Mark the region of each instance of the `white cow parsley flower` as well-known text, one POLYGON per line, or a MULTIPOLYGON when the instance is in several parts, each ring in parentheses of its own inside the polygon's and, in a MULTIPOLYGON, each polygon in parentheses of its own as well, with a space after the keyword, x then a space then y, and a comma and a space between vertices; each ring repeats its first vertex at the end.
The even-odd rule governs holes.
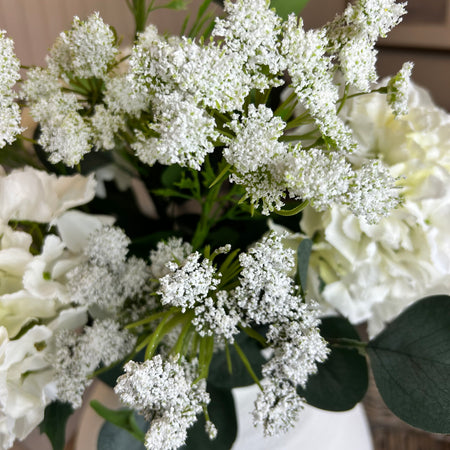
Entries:
POLYGON ((394 76, 390 79, 387 85, 387 100, 396 116, 408 114, 408 98, 411 72, 413 67, 413 63, 408 62, 403 64, 402 69, 394 76))
POLYGON ((88 78, 92 77, 103 78, 106 74, 110 66, 115 62, 115 58, 118 52, 114 34, 110 27, 106 25, 97 12, 88 17, 87 21, 83 21, 76 17, 74 18, 71 30, 62 33, 50 51, 47 61, 50 70, 59 76, 65 73, 73 73, 74 76, 80 78, 88 78))
POLYGON ((168 95, 160 95, 155 98, 155 122, 148 124, 149 131, 147 136, 140 130, 136 131, 137 140, 132 146, 139 158, 147 164, 152 165, 156 162, 166 165, 177 164, 199 170, 207 154, 214 151, 213 141, 219 136, 215 129, 215 121, 205 110, 198 108, 192 99, 183 99, 179 93, 175 92, 168 95))
POLYGON ((305 404, 303 399, 297 394, 295 386, 287 381, 277 382, 270 379, 263 379, 261 383, 264 392, 259 392, 255 404, 255 408, 253 412, 253 421, 255 426, 262 425, 265 436, 276 436, 285 433, 297 423, 299 413, 303 409, 305 404))
POLYGON ((82 396, 86 388, 93 380, 88 378, 101 362, 106 366, 121 359, 131 351, 135 343, 135 337, 126 330, 122 330, 118 323, 110 319, 96 320, 92 326, 86 326, 81 335, 73 331, 63 330, 56 334, 56 350, 53 363, 56 371, 56 382, 58 393, 58 398, 64 402, 71 403, 75 409, 81 407, 82 396))
POLYGON ((192 254, 192 247, 190 243, 184 242, 181 238, 171 237, 166 241, 168 242, 162 241, 158 242, 156 250, 152 250, 150 254, 151 265, 150 268, 153 277, 158 279, 168 274, 171 270, 167 267, 167 263, 174 262, 180 265, 184 262, 188 255, 192 254))
POLYGON ((71 301, 81 305, 95 306, 114 314, 124 305, 125 301, 143 292, 150 274, 145 262, 135 257, 125 259, 130 241, 123 231, 115 227, 104 226, 90 235, 84 252, 89 260, 77 266, 68 273, 68 285, 71 301))
POLYGON ((192 385, 196 372, 191 363, 183 361, 177 362, 169 360, 163 360, 159 354, 141 364, 131 361, 124 366, 125 374, 118 378, 115 391, 124 403, 140 412, 150 421, 150 427, 146 435, 146 448, 154 450, 175 450, 184 444, 187 436, 187 429, 197 421, 196 417, 210 401, 209 395, 206 391, 206 383, 204 379, 192 385))
POLYGON ((14 95, 12 89, 16 83, 20 78, 20 63, 14 53, 14 46, 13 41, 5 36, 6 32, 0 29, 0 148, 4 147, 7 143, 11 144, 14 140, 16 135, 23 131, 20 125, 20 110, 18 106, 14 101, 14 95))
POLYGON ((295 265, 294 252, 290 249, 285 249, 282 244, 281 237, 275 234, 271 234, 263 239, 245 253, 239 254, 239 259, 242 269, 239 278, 240 283, 233 293, 237 303, 243 310, 248 318, 260 324, 275 322, 289 316, 293 308, 301 299, 294 295, 294 282, 288 275, 295 265))
POLYGON ((171 272, 160 279, 160 289, 158 292, 161 296, 161 303, 180 307, 184 313, 187 309, 191 309, 199 303, 202 303, 207 297, 210 291, 214 291, 219 283, 220 278, 210 260, 203 258, 200 262, 201 257, 200 253, 194 252, 185 259, 180 265, 175 262, 169 262, 167 266, 171 272))
POLYGON ((281 32, 281 20, 270 6, 269 0, 239 0, 235 2, 226 0, 224 4, 227 17, 223 19, 217 19, 212 34, 214 36, 223 37, 225 50, 241 60, 242 71, 247 72, 252 78, 253 86, 258 89, 263 90, 283 83, 277 76, 285 70, 285 61, 279 50, 279 36, 281 32), (276 76, 269 77, 262 72, 265 66, 269 73, 276 76))
POLYGON ((351 132, 337 115, 336 104, 339 98, 338 88, 333 81, 332 59, 326 54, 328 45, 325 30, 314 30, 304 31, 301 18, 298 24, 295 15, 291 14, 285 24, 281 50, 287 60, 288 72, 292 79, 292 85, 300 101, 314 118, 325 139, 329 140, 333 146, 345 153, 352 151, 355 145, 351 132))

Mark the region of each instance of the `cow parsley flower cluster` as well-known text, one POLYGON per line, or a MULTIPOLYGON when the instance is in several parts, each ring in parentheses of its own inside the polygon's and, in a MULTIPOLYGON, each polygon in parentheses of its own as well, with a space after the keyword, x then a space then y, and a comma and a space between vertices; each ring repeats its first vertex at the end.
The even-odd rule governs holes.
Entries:
POLYGON ((118 378, 115 391, 124 403, 144 415, 150 423, 150 427, 146 435, 146 448, 157 450, 175 450, 184 444, 187 436, 187 431, 196 421, 198 416, 211 400, 206 390, 206 383, 204 379, 198 382, 194 382, 196 374, 196 365, 195 361, 188 363, 187 361, 163 360, 159 354, 150 359, 141 364, 131 361, 124 366, 125 374, 118 378))
POLYGON ((397 3, 393 0, 359 0, 352 4, 348 4, 344 12, 325 27, 329 46, 331 50, 339 58, 339 67, 344 75, 347 83, 365 92, 369 91, 372 83, 377 81, 377 75, 375 66, 377 52, 374 46, 379 37, 385 38, 387 33, 400 22, 402 17, 406 12, 405 7, 406 3, 397 3))
POLYGON ((75 331, 63 330, 56 333, 54 344, 56 348, 52 356, 55 359, 51 361, 55 369, 55 375, 58 397, 61 401, 69 403, 76 409, 80 407, 82 402, 82 396, 86 388, 93 380, 89 377, 96 368, 102 363, 107 366, 119 360, 128 354, 133 348, 135 341, 134 336, 126 330, 121 329, 120 324, 111 319, 96 320, 92 326, 85 326, 82 335, 75 331))
POLYGON ((16 135, 22 132, 20 121, 21 116, 19 107, 14 101, 14 93, 13 88, 15 84, 20 78, 19 70, 21 65, 14 53, 14 44, 12 40, 6 37, 6 32, 0 29, 0 122, 0 148, 4 147, 7 143, 11 144, 14 140, 16 135))
POLYGON ((70 301, 82 305, 99 308, 109 313, 115 313, 122 308, 126 300, 143 293, 149 276, 149 272, 146 263, 141 259, 134 257, 126 258, 130 241, 123 231, 118 228, 105 226, 90 235, 84 251, 87 259, 83 264, 79 264, 67 274, 69 280, 68 287, 70 294, 70 301))
POLYGON ((70 31, 62 33, 52 48, 47 58, 48 69, 39 68, 31 69, 23 86, 22 95, 28 102, 32 117, 41 124, 41 132, 38 142, 49 154, 49 160, 53 163, 63 162, 70 167, 78 164, 85 154, 89 153, 94 147, 109 149, 114 148, 114 137, 118 131, 124 127, 123 117, 114 114, 102 105, 95 106, 93 114, 87 114, 86 104, 89 100, 89 92, 81 80, 89 79, 98 86, 103 85, 101 79, 109 80, 108 73, 116 63, 117 47, 113 32, 96 13, 92 15, 85 21, 75 18, 70 31))

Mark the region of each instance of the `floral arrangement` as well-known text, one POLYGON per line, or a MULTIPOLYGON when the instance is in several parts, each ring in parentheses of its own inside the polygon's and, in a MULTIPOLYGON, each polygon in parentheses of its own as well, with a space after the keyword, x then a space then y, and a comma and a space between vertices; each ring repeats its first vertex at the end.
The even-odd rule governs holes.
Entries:
POLYGON ((209 12, 210 0, 204 1, 190 30, 187 20, 180 36, 165 36, 146 21, 153 8, 184 8, 183 0, 159 5, 143 0, 126 0, 137 24, 133 48, 123 51, 116 33, 96 13, 84 20, 75 17, 71 29, 61 34, 47 55, 47 66, 28 68, 22 80, 10 37, 0 31, 0 264, 0 448, 7 449, 39 425, 57 449, 63 449, 65 420, 81 405, 84 391, 96 376, 112 386, 126 408, 115 412, 94 401, 91 405, 97 413, 145 444, 146 449, 231 448, 237 432, 231 388, 253 384, 259 387, 252 419, 266 437, 284 433, 296 424, 305 403, 335 411, 351 409, 366 394, 369 359, 379 389, 388 406, 406 422, 432 432, 449 433, 450 296, 450 234, 445 230, 450 217, 450 116, 435 106, 425 92, 409 82, 413 64, 407 62, 393 78, 377 82, 375 43, 401 21, 406 5, 392 0, 357 0, 321 29, 305 30, 298 15, 301 3, 260 0, 225 0, 223 18, 209 12), (32 140, 24 135, 20 117, 26 107, 37 124, 32 140), (371 340, 364 343, 352 324, 368 321, 371 340), (135 412, 146 418, 145 430, 136 423, 135 412))

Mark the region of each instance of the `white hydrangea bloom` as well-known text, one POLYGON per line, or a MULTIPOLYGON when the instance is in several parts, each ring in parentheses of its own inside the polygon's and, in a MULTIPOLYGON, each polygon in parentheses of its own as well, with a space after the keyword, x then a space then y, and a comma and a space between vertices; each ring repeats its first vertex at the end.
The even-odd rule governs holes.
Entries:
POLYGON ((113 31, 103 21, 97 12, 88 17, 86 21, 82 21, 77 17, 74 18, 71 30, 62 33, 50 51, 47 61, 50 70, 59 76, 63 73, 73 73, 74 76, 80 78, 103 78, 106 74, 110 66, 115 62, 115 58, 118 52, 113 31))
POLYGON ((285 61, 279 50, 280 45, 279 38, 281 31, 281 20, 270 6, 270 0, 239 0, 235 2, 226 0, 224 5, 227 16, 223 19, 217 19, 212 34, 223 38, 225 50, 241 60, 242 70, 251 75, 253 86, 258 89, 263 90, 283 83, 277 76, 284 71, 286 66, 285 61), (269 77, 262 72, 265 66, 273 77, 269 77))
POLYGON ((102 363, 107 366, 121 359, 131 351, 135 343, 135 338, 129 331, 121 329, 118 323, 111 319, 96 320, 92 326, 86 326, 82 334, 64 329, 55 335, 56 350, 53 356, 53 364, 55 368, 55 374, 58 397, 61 401, 70 403, 76 409, 80 407, 82 402, 82 396, 86 388, 93 380, 87 377, 102 363))
POLYGON ((184 99, 177 91, 167 95, 160 95, 155 98, 155 122, 148 124, 150 137, 146 136, 140 131, 136 131, 137 141, 131 145, 140 159, 145 163, 152 165, 156 162, 166 165, 177 164, 199 170, 207 154, 214 151, 214 141, 218 136, 215 127, 215 121, 205 110, 201 109, 190 99, 184 99))
POLYGON ((13 87, 20 78, 20 63, 14 53, 14 44, 12 40, 6 37, 6 32, 0 29, 0 148, 4 147, 7 143, 11 144, 15 140, 15 136, 23 131, 20 125, 21 118, 20 114, 20 110, 18 106, 14 101, 14 96, 13 87))
POLYGON ((344 108, 343 112, 360 144, 361 153, 357 156, 362 160, 368 156, 382 159, 392 175, 401 179, 403 203, 377 224, 371 225, 353 215, 343 207, 333 207, 330 211, 320 214, 305 210, 301 225, 304 232, 316 238, 311 260, 312 276, 319 274, 326 285, 320 296, 354 323, 368 320, 369 332, 372 336, 411 303, 427 295, 448 293, 450 288, 450 243, 448 229, 450 209, 450 116, 435 106, 429 96, 424 90, 412 85, 409 90, 408 114, 396 118, 383 97, 377 94, 352 99, 344 108))
POLYGON ((187 436, 187 429, 193 425, 197 420, 196 416, 202 412, 202 408, 208 404, 210 400, 209 395, 206 391, 206 381, 202 380, 193 385, 195 370, 191 367, 193 363, 188 363, 184 361, 177 362, 169 360, 163 360, 159 354, 141 364, 131 361, 124 366, 125 374, 118 378, 115 391, 124 403, 138 411, 151 421, 146 437, 146 448, 154 450, 175 450, 184 444, 187 436))
POLYGON ((326 55, 328 44, 325 29, 304 31, 301 18, 298 24, 296 16, 291 14, 285 24, 281 50, 287 61, 288 72, 292 79, 292 85, 300 101, 312 115, 324 137, 335 147, 341 151, 346 152, 351 152, 355 145, 351 132, 337 115, 336 104, 339 98, 338 88, 333 81, 333 68, 332 59, 326 55))
POLYGON ((408 114, 408 97, 411 73, 414 64, 410 62, 403 63, 403 65, 401 70, 394 76, 390 79, 387 85, 387 100, 396 116, 408 114))

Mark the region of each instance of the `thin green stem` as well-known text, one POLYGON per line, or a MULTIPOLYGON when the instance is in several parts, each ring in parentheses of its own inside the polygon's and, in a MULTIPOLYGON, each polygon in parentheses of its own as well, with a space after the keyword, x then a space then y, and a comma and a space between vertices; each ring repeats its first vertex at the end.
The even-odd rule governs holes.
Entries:
POLYGON ((256 340, 264 347, 268 347, 268 344, 265 338, 259 333, 255 330, 250 327, 244 327, 240 326, 239 328, 243 331, 250 337, 256 340))
POLYGON ((260 383, 260 381, 253 370, 249 361, 245 354, 235 340, 234 344, 233 344, 239 356, 247 370, 252 379, 253 379, 260 389, 262 391, 264 390, 263 389, 260 383))
POLYGON ((126 329, 130 329, 145 325, 157 319, 158 319, 164 315, 167 314, 167 311, 160 311, 162 312, 155 313, 145 318, 138 321, 127 324, 124 328, 126 329))

